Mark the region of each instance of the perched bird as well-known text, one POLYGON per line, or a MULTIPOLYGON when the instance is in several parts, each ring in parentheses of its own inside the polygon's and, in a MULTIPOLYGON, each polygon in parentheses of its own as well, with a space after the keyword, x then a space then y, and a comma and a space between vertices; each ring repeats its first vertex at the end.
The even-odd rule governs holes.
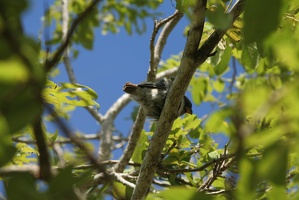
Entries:
MULTIPOLYGON (((123 91, 130 94, 130 98, 140 104, 143 109, 148 117, 158 120, 162 111, 167 95, 171 85, 173 82, 174 78, 169 79, 163 78, 155 82, 146 82, 139 84, 135 84, 128 82, 123 86, 123 91)), ((181 101, 178 112, 178 117, 186 113, 192 114, 192 104, 188 98, 184 96, 181 101)))

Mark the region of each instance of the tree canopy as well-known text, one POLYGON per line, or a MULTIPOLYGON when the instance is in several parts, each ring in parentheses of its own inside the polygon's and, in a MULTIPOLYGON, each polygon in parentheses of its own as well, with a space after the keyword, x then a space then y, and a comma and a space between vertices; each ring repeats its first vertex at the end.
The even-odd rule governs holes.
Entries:
POLYGON ((210 0, 170 1, 174 13, 168 16, 158 10, 167 1, 113 0, 55 0, 44 9, 42 36, 35 40, 24 31, 23 13, 36 2, 23 0, 0 1, 0 177, 5 189, 0 193, 9 199, 105 199, 111 197, 121 199, 299 199, 298 185, 299 181, 299 103, 299 44, 298 23, 299 4, 297 0, 210 0), (128 34, 144 34, 149 20, 154 26, 150 38, 145 38, 150 42, 149 68, 144 74, 149 82, 165 77, 176 77, 169 91, 159 120, 149 124, 149 129, 144 126, 146 117, 141 108, 130 111, 132 120, 122 123, 134 123, 128 136, 116 134, 115 130, 128 131, 114 126, 120 112, 128 106, 130 99, 128 94, 121 95, 105 113, 100 109, 101 100, 97 100, 98 95, 103 96, 92 88, 76 81, 80 74, 74 74, 71 60, 80 57, 80 52, 94 49, 95 30, 100 29, 102 34, 117 34, 121 28, 128 34), (75 132, 68 122, 71 118, 70 112, 82 106, 99 125, 100 134, 88 134, 75 132), (161 60, 166 41, 182 18, 188 19, 189 25, 180 32, 186 36, 185 48, 171 57, 161 60), (205 116, 185 114, 177 119, 175 113, 186 91, 190 92, 192 102, 195 107, 204 104, 215 108, 205 116), (68 77, 63 83, 55 83, 52 78, 57 74, 59 63, 65 67, 68 77), (58 127, 55 132, 48 131, 49 122, 58 127), (122 148, 123 154, 119 156, 114 150, 122 148), (221 137, 225 142, 215 141, 215 136, 221 137), (99 146, 94 145, 90 140, 99 140, 99 146))

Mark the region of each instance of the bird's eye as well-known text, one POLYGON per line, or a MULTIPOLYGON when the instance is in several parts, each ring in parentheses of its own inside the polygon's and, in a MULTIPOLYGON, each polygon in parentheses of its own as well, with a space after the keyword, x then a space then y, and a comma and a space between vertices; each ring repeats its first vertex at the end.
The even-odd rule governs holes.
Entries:
POLYGON ((170 80, 173 81, 174 81, 175 77, 171 77, 170 80))

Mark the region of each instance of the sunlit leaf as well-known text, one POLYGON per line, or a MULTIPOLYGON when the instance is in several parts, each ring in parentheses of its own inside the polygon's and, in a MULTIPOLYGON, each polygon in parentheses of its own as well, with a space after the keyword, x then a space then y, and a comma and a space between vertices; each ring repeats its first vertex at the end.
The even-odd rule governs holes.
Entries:
POLYGON ((225 72, 228 67, 229 62, 231 58, 232 50, 232 49, 229 44, 228 41, 225 46, 226 46, 224 51, 221 57, 221 59, 219 63, 215 66, 214 71, 215 69, 215 74, 218 75, 219 75, 225 72))
POLYGON ((64 103, 69 104, 75 106, 95 106, 98 110, 100 105, 93 100, 97 99, 97 95, 95 91, 88 87, 83 85, 77 84, 65 83, 61 83, 61 86, 56 85, 53 81, 48 81, 46 87, 43 91, 43 97, 46 102, 49 103, 53 104, 59 107, 61 103, 64 103))

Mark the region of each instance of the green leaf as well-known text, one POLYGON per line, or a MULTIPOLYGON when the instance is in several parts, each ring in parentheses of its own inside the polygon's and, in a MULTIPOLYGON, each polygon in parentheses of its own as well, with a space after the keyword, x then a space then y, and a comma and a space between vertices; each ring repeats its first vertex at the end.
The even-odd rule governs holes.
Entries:
POLYGON ((69 105, 78 106, 84 106, 82 107, 91 106, 96 106, 97 109, 99 109, 99 104, 94 101, 98 97, 95 91, 88 87, 83 85, 77 84, 65 83, 61 83, 61 86, 56 85, 54 82, 48 80, 46 87, 43 91, 42 98, 48 103, 56 105, 57 107, 61 107, 61 103, 71 104, 69 105))
POLYGON ((208 89, 208 85, 207 78, 199 77, 200 78, 196 78, 192 79, 191 84, 190 82, 191 90, 191 94, 193 102, 198 105, 202 102, 207 93, 208 89))
POLYGON ((25 85, 21 86, 17 84, 9 87, 4 87, 0 84, 0 91, 5 88, 5 95, 1 97, 0 101, 1 115, 5 117, 8 125, 9 125, 9 130, 11 134, 15 133, 33 121, 36 117, 40 115, 42 108, 41 103, 37 97, 38 94, 35 93, 36 86, 32 85, 25 85))
POLYGON ((255 43, 253 43, 244 45, 243 46, 241 58, 241 61, 245 68, 246 69, 250 72, 257 67, 260 58, 259 53, 257 47, 255 43))
POLYGON ((216 6, 212 8, 207 11, 207 17, 209 22, 212 23, 215 27, 215 29, 224 30, 228 29, 230 26, 232 22, 232 16, 225 13, 225 8, 220 5, 216 5, 216 6))
POLYGON ((223 150, 214 150, 216 151, 209 152, 208 155, 211 159, 215 159, 220 158, 220 157, 223 152, 223 150))
POLYGON ((228 109, 221 109, 223 110, 219 110, 211 114, 207 120, 205 127, 205 131, 209 133, 209 132, 216 133, 224 133, 228 135, 230 135, 231 129, 229 124, 227 121, 227 120, 232 114, 233 113, 232 110, 228 109))
POLYGON ((7 60, 0 60, 0 84, 14 84, 17 82, 21 83, 25 83, 29 78, 30 74, 25 65, 16 58, 13 59, 7 60))
POLYGON ((218 79, 212 82, 213 87, 215 90, 216 91, 220 93, 224 91, 225 87, 225 84, 223 80, 219 78, 218 79))
POLYGON ((259 177, 269 180, 275 185, 284 187, 286 183, 285 180, 286 175, 287 171, 288 161, 288 148, 287 144, 282 141, 277 141, 274 145, 267 147, 263 153, 263 157, 264 158, 259 161, 259 165, 257 165, 257 172, 259 173, 259 177))
POLYGON ((216 188, 217 189, 222 189, 226 186, 224 184, 225 178, 223 177, 217 177, 217 179, 213 182, 212 187, 216 188))
POLYGON ((240 174, 240 178, 237 184, 236 189, 236 198, 239 199, 243 199, 247 200, 256 199, 255 196, 255 189, 257 185, 260 178, 258 176, 257 178, 255 163, 258 161, 250 160, 247 158, 243 158, 239 163, 240 174))
POLYGON ((196 0, 176 0, 176 9, 183 13, 187 11, 186 10, 190 7, 194 6, 196 4, 196 0))
POLYGON ((58 135, 58 130, 56 130, 55 133, 50 135, 48 139, 49 144, 51 147, 52 143, 53 145, 56 140, 58 135))
POLYGON ((245 6, 244 15, 244 38, 247 44, 248 43, 256 42, 259 43, 265 39, 274 31, 278 28, 281 17, 285 9, 285 5, 283 0, 262 0, 264 1, 256 0, 253 0, 246 2, 245 6))
POLYGON ((79 178, 74 177, 73 173, 72 172, 72 166, 70 166, 60 170, 58 174, 53 178, 50 181, 49 185, 49 189, 47 192, 47 194, 52 196, 53 199, 58 197, 61 199, 76 199, 77 197, 74 190, 74 184, 78 182, 79 178))
POLYGON ((227 41, 225 49, 221 57, 221 59, 219 63, 215 66, 214 70, 216 74, 216 75, 220 75, 225 72, 228 67, 229 62, 232 54, 232 46, 231 48, 228 41, 227 41))
POLYGON ((115 198, 118 199, 122 199, 124 200, 131 199, 131 197, 133 193, 133 188, 131 188, 121 183, 117 182, 113 182, 111 185, 112 189, 112 193, 115 198))
POLYGON ((25 143, 17 143, 16 145, 17 153, 13 159, 13 162, 19 165, 28 164, 28 163, 37 162, 37 156, 39 155, 38 151, 33 148, 25 143))
POLYGON ((133 154, 132 157, 132 161, 136 163, 142 163, 143 159, 144 156, 147 149, 148 145, 147 146, 148 137, 145 132, 144 129, 141 133, 140 138, 139 136, 138 142, 135 149, 133 154))

